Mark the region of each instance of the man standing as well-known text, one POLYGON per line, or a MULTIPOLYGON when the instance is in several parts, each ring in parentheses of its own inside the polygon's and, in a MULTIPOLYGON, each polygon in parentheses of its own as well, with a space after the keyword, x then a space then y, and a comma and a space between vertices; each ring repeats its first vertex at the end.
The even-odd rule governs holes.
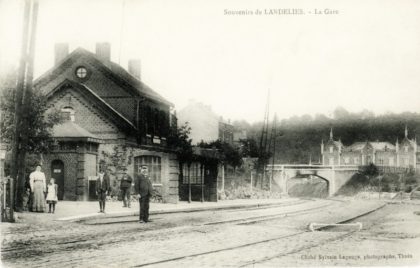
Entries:
POLYGON ((148 174, 148 167, 146 166, 142 166, 141 170, 141 174, 137 177, 135 189, 136 189, 137 196, 139 200, 140 206, 140 218, 139 223, 146 222, 144 223, 151 221, 147 218, 149 218, 149 207, 150 197, 153 191, 152 182, 151 184, 150 178, 148 174))
POLYGON ((99 172, 97 181, 96 182, 96 193, 98 197, 100 208, 99 214, 100 213, 105 213, 105 203, 107 194, 110 192, 110 185, 109 176, 105 173, 103 169, 102 168, 99 172))
POLYGON ((127 174, 127 170, 125 169, 124 168, 123 173, 121 180, 120 189, 122 192, 123 203, 123 207, 127 207, 130 208, 131 190, 132 178, 127 174))

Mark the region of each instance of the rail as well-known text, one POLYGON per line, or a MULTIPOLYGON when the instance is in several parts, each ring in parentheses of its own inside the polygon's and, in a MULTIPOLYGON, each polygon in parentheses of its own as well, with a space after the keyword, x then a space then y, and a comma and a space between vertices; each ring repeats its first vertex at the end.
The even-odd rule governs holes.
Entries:
POLYGON ((294 164, 277 164, 273 165, 268 165, 266 166, 266 170, 289 170, 293 169, 306 170, 361 170, 362 166, 354 165, 314 165, 294 164))

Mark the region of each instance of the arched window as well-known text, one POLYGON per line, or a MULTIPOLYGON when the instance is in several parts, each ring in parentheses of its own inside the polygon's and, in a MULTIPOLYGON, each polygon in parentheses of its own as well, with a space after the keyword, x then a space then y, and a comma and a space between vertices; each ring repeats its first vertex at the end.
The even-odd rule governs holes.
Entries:
POLYGON ((135 174, 140 174, 141 167, 143 166, 147 166, 150 178, 153 184, 161 184, 161 158, 158 156, 154 156, 147 155, 143 156, 139 156, 134 158, 135 174))
POLYGON ((62 107, 61 112, 62 116, 65 121, 67 121, 69 120, 73 122, 75 121, 75 113, 73 108, 68 106, 67 106, 63 108, 62 107))

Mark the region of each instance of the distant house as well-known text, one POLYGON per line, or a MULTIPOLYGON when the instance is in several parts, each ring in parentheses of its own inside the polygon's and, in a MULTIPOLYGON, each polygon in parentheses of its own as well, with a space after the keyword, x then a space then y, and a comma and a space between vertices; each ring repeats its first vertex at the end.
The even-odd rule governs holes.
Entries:
POLYGON ((233 145, 234 137, 234 127, 228 122, 213 112, 210 106, 204 104, 193 100, 190 100, 187 106, 182 109, 178 111, 177 116, 179 125, 182 125, 187 122, 191 128, 190 138, 191 138, 193 144, 197 144, 201 142, 210 142, 220 140, 228 143, 233 145))
POLYGON ((245 130, 238 130, 233 133, 233 143, 238 146, 240 145, 241 141, 246 140, 248 138, 247 135, 247 131, 245 130))
POLYGON ((54 127, 53 134, 56 143, 53 151, 44 158, 43 168, 48 178, 54 176, 59 186, 59 199, 70 200, 87 200, 96 198, 94 193, 95 177, 100 167, 106 168, 111 175, 112 194, 117 195, 122 170, 126 169, 129 175, 134 176, 139 173, 141 165, 148 165, 153 185, 162 195, 164 202, 177 202, 179 198, 178 184, 179 180, 179 164, 176 156, 167 145, 166 140, 170 130, 170 125, 174 122, 173 109, 174 105, 145 84, 140 79, 140 65, 138 60, 129 61, 128 71, 110 60, 110 44, 100 42, 96 47, 96 53, 92 53, 82 48, 78 48, 69 54, 68 44, 57 44, 55 50, 55 66, 37 79, 34 83, 35 88, 45 93, 48 99, 48 110, 59 110, 65 122, 54 127))
POLYGON ((420 167, 420 151, 416 141, 416 139, 408 139, 408 131, 406 127, 404 139, 400 142, 398 140, 393 144, 386 142, 382 142, 378 141, 374 142, 370 141, 360 142, 356 142, 348 146, 344 146, 340 140, 336 141, 333 138, 333 133, 331 128, 329 140, 324 144, 324 142, 321 143, 321 147, 322 161, 323 165, 367 165, 372 163, 378 166, 389 167, 397 167, 410 168, 418 171, 420 167))

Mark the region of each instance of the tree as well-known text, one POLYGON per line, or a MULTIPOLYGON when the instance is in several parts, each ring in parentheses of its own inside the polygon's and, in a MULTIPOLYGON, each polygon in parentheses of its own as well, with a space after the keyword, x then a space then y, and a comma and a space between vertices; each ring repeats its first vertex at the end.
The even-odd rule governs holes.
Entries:
MULTIPOLYGON (((15 207, 18 209, 22 208, 22 203, 25 185, 26 171, 26 159, 28 155, 33 154, 41 155, 50 151, 54 142, 52 138, 51 131, 53 126, 61 121, 59 111, 55 110, 47 111, 47 98, 39 91, 32 92, 27 96, 29 105, 25 105, 25 122, 20 128, 20 133, 25 133, 25 142, 23 142, 20 134, 15 137, 15 103, 16 89, 12 86, 13 82, 8 81, 7 83, 2 83, 0 106, 1 117, 0 124, 1 142, 8 145, 9 151, 15 138, 19 144, 19 159, 17 167, 18 180, 16 186, 16 197, 15 207)), ((40 164, 39 159, 37 164, 40 164)))
POLYGON ((238 148, 233 147, 232 145, 226 142, 224 142, 220 140, 215 140, 217 141, 209 142, 211 143, 203 142, 199 143, 198 146, 204 148, 210 148, 219 150, 222 155, 222 162, 231 166, 235 169, 240 166, 242 165, 242 156, 238 148))
MULTIPOLYGON (((24 131, 28 132, 28 142, 22 149, 28 153, 33 153, 38 154, 45 153, 50 151, 54 142, 51 135, 51 131, 54 125, 58 124, 61 120, 59 110, 52 110, 47 113, 47 98, 39 91, 34 91, 31 97, 30 106, 26 107, 27 111, 28 120, 24 127, 24 131)), ((13 136, 15 105, 14 106, 15 96, 15 91, 12 87, 4 90, 0 102, 0 109, 2 116, 0 123, 1 131, 1 138, 3 143, 10 144, 14 138, 13 136)))
POLYGON ((190 164, 193 160, 192 139, 188 138, 191 131, 191 127, 189 125, 187 121, 185 124, 178 128, 176 125, 171 126, 170 133, 167 138, 168 146, 173 149, 176 153, 178 157, 179 161, 181 165, 184 163, 190 164))
POLYGON ((258 157, 259 153, 257 142, 256 143, 255 139, 249 138, 245 139, 243 139, 239 141, 241 145, 240 146, 242 157, 250 157, 254 158, 258 157))
POLYGON ((372 163, 368 165, 363 167, 362 174, 367 177, 369 182, 371 183, 375 177, 379 175, 379 172, 377 167, 372 163))

